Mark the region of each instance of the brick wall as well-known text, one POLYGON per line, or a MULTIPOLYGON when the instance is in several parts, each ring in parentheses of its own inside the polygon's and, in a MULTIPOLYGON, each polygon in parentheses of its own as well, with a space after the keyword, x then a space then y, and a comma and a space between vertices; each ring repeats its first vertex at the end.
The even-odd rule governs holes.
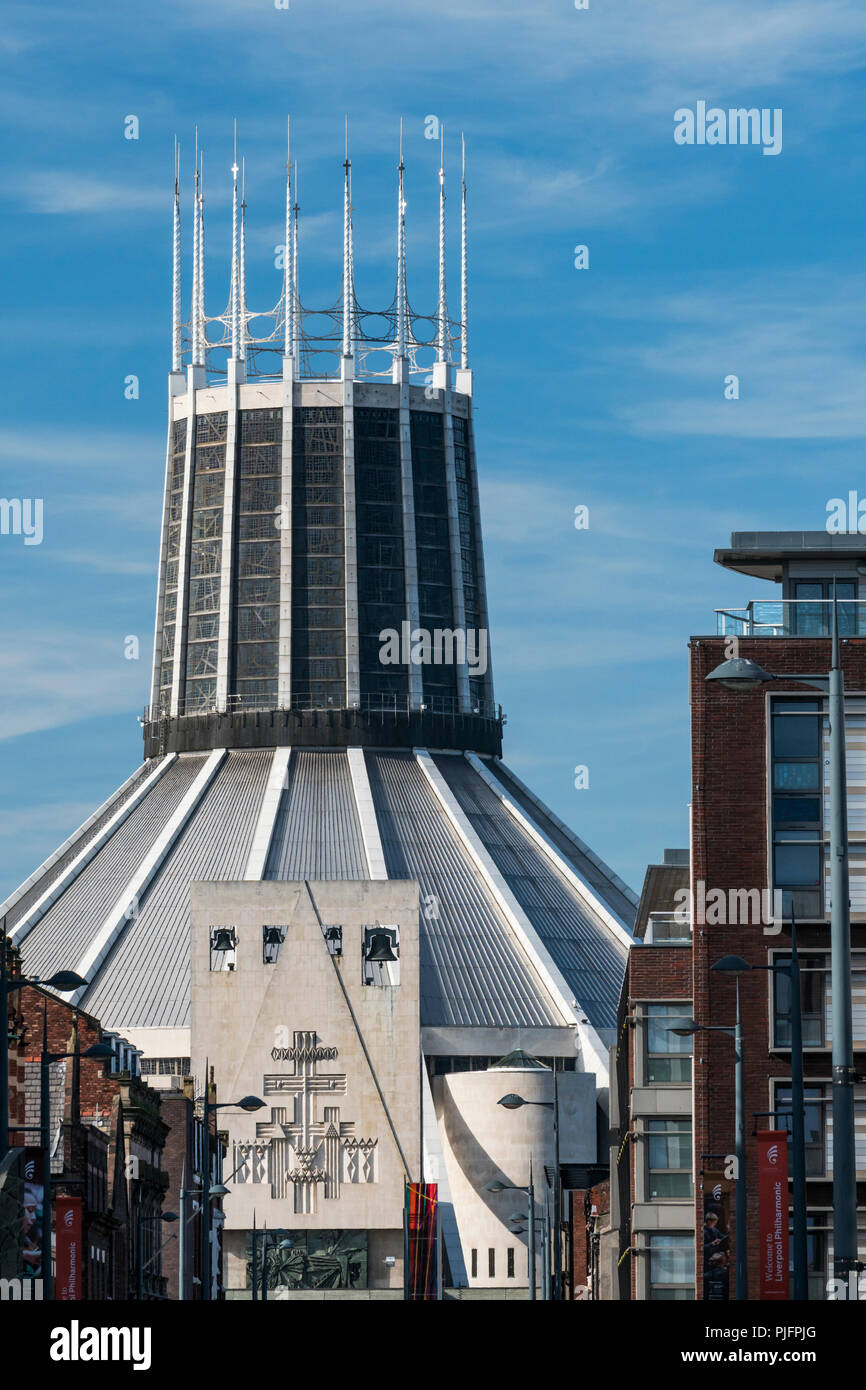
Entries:
MULTIPOLYGON (((692 835, 694 879, 721 890, 767 888, 766 687, 742 694, 705 682, 705 676, 726 658, 725 639, 701 639, 691 641, 692 769, 692 835)), ((746 1140, 750 1295, 758 1294, 758 1264, 755 1114, 770 1109, 770 1079, 791 1076, 787 1061, 769 1054, 770 1034, 768 971, 755 971, 740 977, 745 1056, 746 1140)), ((790 949, 790 931, 766 935, 761 925, 706 925, 694 924, 693 991, 695 1019, 713 1025, 732 1025, 735 1017, 735 979, 709 970, 714 961, 727 954, 741 955, 750 965, 767 965, 769 949, 790 949)), ((734 1145, 734 1041, 726 1034, 698 1034, 695 1040, 695 1167, 700 1176, 703 1154, 733 1154, 734 1145)), ((828 670, 830 659, 829 639, 740 639, 738 656, 757 661, 775 673, 828 670)), ((854 640, 842 643, 842 661, 848 690, 866 689, 866 643, 854 640)), ((702 1297, 700 1234, 703 1222, 701 1177, 696 1184, 696 1295, 702 1297)), ((829 947, 827 928, 798 927, 798 947, 829 947)), ((830 1184, 810 1184, 810 1205, 833 1205, 830 1184)), ((829 1076, 829 1061, 805 1054, 806 1074, 829 1076)), ((809 695, 805 686, 775 681, 771 693, 809 695)), ((852 927, 852 945, 866 945, 866 928, 852 927)), ((765 1115, 756 1121, 762 1128, 771 1121, 765 1115)))

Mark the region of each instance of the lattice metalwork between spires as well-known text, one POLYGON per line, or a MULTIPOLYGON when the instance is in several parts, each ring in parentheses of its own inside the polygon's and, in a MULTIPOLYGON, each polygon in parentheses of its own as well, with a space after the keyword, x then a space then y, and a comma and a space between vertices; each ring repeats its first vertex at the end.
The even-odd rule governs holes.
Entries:
POLYGON ((300 234, 302 226, 297 191, 297 165, 286 159, 286 229, 283 256, 283 277, 279 297, 273 307, 258 310, 247 305, 245 254, 246 201, 242 181, 239 204, 237 143, 232 168, 232 234, 228 300, 219 314, 205 312, 205 221, 204 164, 196 136, 193 214, 192 279, 189 317, 182 320, 181 201, 178 148, 175 152, 173 229, 172 368, 177 372, 194 363, 215 381, 226 375, 228 360, 243 360, 245 380, 281 377, 285 358, 292 359, 295 379, 320 379, 340 376, 340 358, 351 355, 355 379, 393 379, 395 363, 402 360, 407 377, 425 378, 437 361, 468 367, 467 248, 465 149, 461 187, 461 320, 448 315, 446 285, 444 132, 439 166, 438 299, 435 313, 423 314, 411 307, 406 284, 406 243, 402 145, 398 167, 397 250, 396 282, 393 299, 386 309, 365 308, 355 293, 351 177, 347 132, 342 272, 339 295, 330 307, 314 308, 303 303, 299 287, 300 234))

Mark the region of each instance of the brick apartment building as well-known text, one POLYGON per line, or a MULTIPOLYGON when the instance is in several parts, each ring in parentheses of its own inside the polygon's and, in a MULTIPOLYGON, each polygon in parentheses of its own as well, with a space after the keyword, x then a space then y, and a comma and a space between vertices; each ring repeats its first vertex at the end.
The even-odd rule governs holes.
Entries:
POLYGON ((677 894, 689 888, 689 856, 686 850, 665 850, 662 863, 648 866, 635 923, 636 946, 630 950, 620 1001, 617 1042, 612 1049, 610 1113, 610 1192, 607 1218, 600 1203, 594 1224, 601 1280, 610 1298, 643 1300, 691 1297, 694 1285, 693 1266, 694 1219, 693 1214, 691 1041, 671 1034, 669 1029, 691 1015, 692 952, 689 925, 676 919, 677 894))
MULTIPOLYGON (((845 687, 855 1074, 866 1071, 866 543, 863 537, 800 533, 738 533, 714 558, 725 569, 781 585, 781 595, 718 611, 718 632, 690 640, 691 741, 692 753, 690 886, 691 943, 673 944, 681 928, 669 914, 684 902, 672 863, 649 868, 636 930, 643 943, 631 949, 622 998, 613 1105, 611 1245, 618 1241, 616 1291, 621 1298, 704 1298, 703 1227, 708 1208, 736 1241, 733 1185, 724 1174, 734 1147, 734 1047, 729 1034, 703 1031, 694 1037, 693 1084, 686 1082, 692 1040, 671 1034, 672 1014, 692 1015, 702 1026, 727 1027, 734 1023, 736 981, 710 968, 725 955, 741 956, 754 969, 739 976, 745 1052, 746 1168, 749 1298, 758 1298, 760 1247, 758 1238, 757 1129, 788 1127, 790 1114, 790 1005, 787 976, 765 968, 789 960, 791 909, 797 917, 804 1047, 809 1279, 809 1298, 824 1299, 832 1252, 832 1168, 828 729, 825 697, 785 674, 826 673, 830 665, 830 601, 835 580, 845 687), (733 656, 752 660, 780 679, 745 692, 706 682, 707 675, 733 656), (685 1143, 691 1142, 691 1176, 683 1165, 685 1143)), ((866 1089, 855 1088, 858 1209, 866 1207, 866 1089)), ((733 1271, 722 1256, 714 1275, 713 1298, 734 1297, 733 1271)), ((860 1210, 860 1259, 866 1252, 866 1211, 860 1210)))

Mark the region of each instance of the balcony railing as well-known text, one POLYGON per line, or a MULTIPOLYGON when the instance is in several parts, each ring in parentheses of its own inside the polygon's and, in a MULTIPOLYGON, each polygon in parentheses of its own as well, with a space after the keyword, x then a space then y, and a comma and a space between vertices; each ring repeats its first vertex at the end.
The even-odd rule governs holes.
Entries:
MULTIPOLYGON (((363 694, 350 705, 344 696, 329 696, 311 692, 292 695, 290 709, 304 711, 359 711, 386 716, 394 716, 428 712, 439 716, 452 717, 471 715, 505 723, 501 705, 486 700, 472 699, 467 709, 461 709, 458 698, 433 694, 412 699, 408 695, 389 692, 372 692, 363 694)), ((180 716, 268 712, 278 708, 274 701, 260 696, 230 695, 224 709, 220 710, 214 701, 197 696, 181 702, 178 711, 180 716)), ((147 723, 171 717, 169 707, 144 708, 143 721, 147 723)))
MULTIPOLYGON (((826 599, 792 600, 752 600, 744 607, 716 609, 717 635, 745 637, 830 637, 832 630, 832 601, 826 599)), ((866 636, 866 600, 845 599, 837 601, 839 636, 866 636)))

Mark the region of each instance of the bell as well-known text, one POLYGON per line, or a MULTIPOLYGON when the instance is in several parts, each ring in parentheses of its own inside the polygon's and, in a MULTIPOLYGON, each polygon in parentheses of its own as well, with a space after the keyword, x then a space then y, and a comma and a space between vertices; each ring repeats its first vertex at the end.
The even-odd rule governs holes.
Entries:
POLYGON ((366 953, 366 960, 371 963, 383 963, 395 962, 397 958, 393 951, 390 936, 385 932, 373 932, 370 937, 366 953))
POLYGON ((216 952, 224 952, 233 950, 236 943, 234 929, 222 927, 214 929, 212 940, 212 950, 216 952))
POLYGON ((277 926, 264 926, 263 930, 264 936, 264 945, 269 946, 281 945, 284 939, 283 930, 277 926))

